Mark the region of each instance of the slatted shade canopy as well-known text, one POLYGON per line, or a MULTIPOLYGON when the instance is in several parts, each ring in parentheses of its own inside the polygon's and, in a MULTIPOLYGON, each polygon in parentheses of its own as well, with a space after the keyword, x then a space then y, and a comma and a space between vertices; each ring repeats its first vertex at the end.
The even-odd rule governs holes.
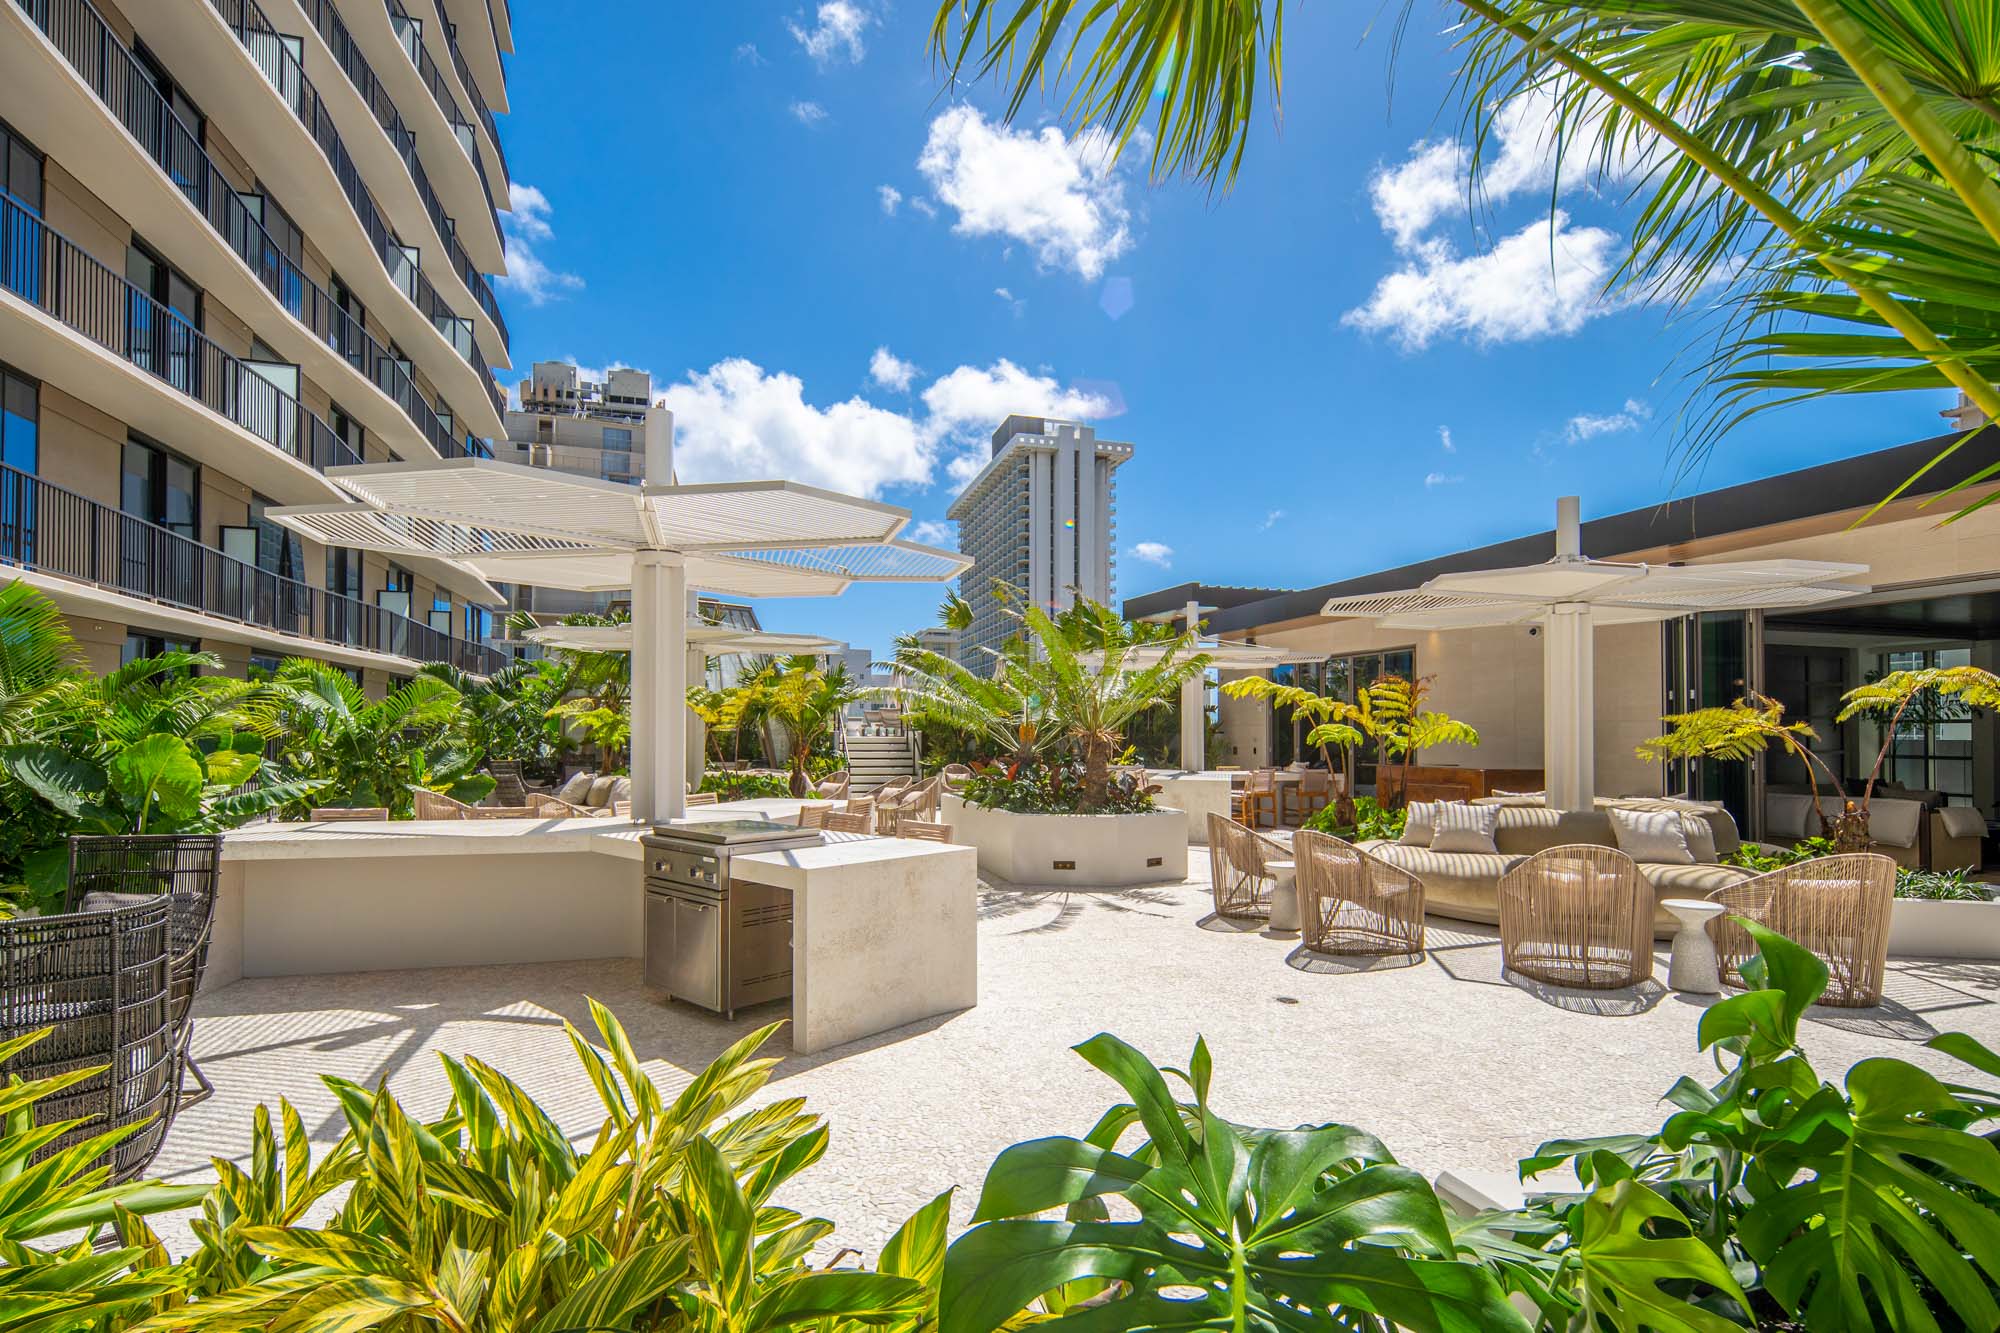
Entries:
MULTIPOLYGON (((688 648, 710 654, 780 655, 818 653, 839 646, 839 642, 814 635, 751 630, 690 619, 687 630, 688 648)), ((523 637, 528 641, 549 648, 591 652, 630 652, 633 647, 633 631, 630 622, 611 625, 551 625, 527 631, 523 637)))
POLYGON ((1385 629, 1436 631, 1517 625, 1543 628, 1546 767, 1549 805, 1564 810, 1588 810, 1594 803, 1594 629, 1598 626, 1662 621, 1699 612, 1808 606, 1865 594, 1866 565, 1800 560, 1770 560, 1691 565, 1657 565, 1594 560, 1581 553, 1580 505, 1576 496, 1559 499, 1555 557, 1544 564, 1440 575, 1413 589, 1328 599, 1320 614, 1335 618, 1372 618, 1385 629))
MULTIPOLYGON (((270 518, 319 543, 397 556, 442 558, 495 582, 581 591, 631 590, 633 810, 642 819, 661 823, 684 815, 688 731, 686 706, 689 588, 740 597, 833 596, 860 582, 940 582, 955 577, 971 563, 966 557, 899 538, 910 517, 902 508, 787 481, 630 485, 493 460, 468 459, 331 468, 327 475, 355 498, 352 503, 272 509, 270 518)), ((646 474, 649 479, 673 478, 672 416, 655 410, 646 422, 646 474)))

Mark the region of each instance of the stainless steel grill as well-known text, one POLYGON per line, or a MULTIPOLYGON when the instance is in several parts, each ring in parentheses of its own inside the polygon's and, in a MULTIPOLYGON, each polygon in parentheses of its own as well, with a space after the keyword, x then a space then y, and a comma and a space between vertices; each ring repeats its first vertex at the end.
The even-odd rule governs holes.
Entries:
POLYGON ((821 844, 821 832, 754 818, 661 825, 643 839, 646 888, 643 957, 645 984, 675 998, 733 1017, 735 1008, 790 996, 792 981, 791 938, 793 907, 789 891, 737 880, 730 870, 734 855, 821 844))

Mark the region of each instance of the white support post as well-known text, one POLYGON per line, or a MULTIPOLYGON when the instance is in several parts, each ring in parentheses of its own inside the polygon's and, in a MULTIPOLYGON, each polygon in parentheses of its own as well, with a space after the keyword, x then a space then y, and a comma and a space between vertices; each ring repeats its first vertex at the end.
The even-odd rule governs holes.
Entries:
POLYGON ((1588 604, 1564 603, 1554 606, 1544 625, 1545 774, 1549 807, 1572 813, 1591 810, 1594 802, 1594 626, 1588 604))
MULTIPOLYGON (((1206 671, 1183 684, 1180 695, 1180 765, 1184 771, 1202 772, 1206 766, 1205 741, 1206 737, 1205 718, 1206 671)), ((1200 603, 1191 600, 1186 605, 1184 613, 1186 629, 1191 633, 1198 632, 1200 621, 1200 603)))
POLYGON ((633 600, 632 765, 634 819, 655 824, 680 819, 685 815, 685 783, 688 770, 686 688, 687 675, 686 572, 683 558, 677 553, 647 550, 635 554, 633 600))
MULTIPOLYGON (((705 772, 706 744, 706 725, 688 709, 684 714, 687 735, 685 780, 687 784, 698 789, 705 772)), ((686 683, 690 687, 700 684, 705 687, 706 665, 706 651, 698 646, 690 646, 686 652, 686 683)))

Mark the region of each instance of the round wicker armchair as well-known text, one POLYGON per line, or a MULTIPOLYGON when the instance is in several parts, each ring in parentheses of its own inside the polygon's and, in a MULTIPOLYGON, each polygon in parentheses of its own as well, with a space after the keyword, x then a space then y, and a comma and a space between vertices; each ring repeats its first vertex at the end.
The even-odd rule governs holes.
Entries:
POLYGON ((1208 845, 1210 853, 1214 911, 1217 916, 1230 919, 1265 919, 1271 915, 1271 896, 1277 879, 1266 862, 1286 856, 1283 848, 1239 822, 1212 813, 1207 816, 1208 845))
POLYGON ((1303 942, 1307 948, 1322 953, 1420 956, 1424 949, 1424 887, 1421 879, 1330 834, 1304 829, 1295 835, 1294 848, 1303 942))
POLYGON ((1838 1007, 1868 1007, 1880 1003, 1886 967, 1886 954, 1897 869, 1891 857, 1871 853, 1829 855, 1789 866, 1722 888, 1709 896, 1727 910, 1709 924, 1725 982, 1742 988, 1741 966, 1758 951, 1754 939, 1733 916, 1746 917, 1781 933, 1822 959, 1829 969, 1829 983, 1820 1003, 1838 1007))
POLYGON ((1653 894, 1631 857, 1612 847, 1567 844, 1538 852, 1502 876, 1498 891, 1498 911, 1505 968, 1552 985, 1589 989, 1613 989, 1637 984, 1652 977, 1653 894))
POLYGON ((162 895, 144 900, 101 910, 0 921, 0 1037, 15 1038, 48 1027, 50 1034, 0 1065, 0 1078, 38 1079, 95 1067, 99 1071, 42 1101, 35 1112, 41 1124, 81 1121, 40 1151, 41 1158, 113 1129, 144 1125, 106 1151, 97 1163, 109 1167, 113 1184, 140 1176, 161 1148, 175 1110, 179 1049, 173 1016, 172 935, 173 901, 162 895))

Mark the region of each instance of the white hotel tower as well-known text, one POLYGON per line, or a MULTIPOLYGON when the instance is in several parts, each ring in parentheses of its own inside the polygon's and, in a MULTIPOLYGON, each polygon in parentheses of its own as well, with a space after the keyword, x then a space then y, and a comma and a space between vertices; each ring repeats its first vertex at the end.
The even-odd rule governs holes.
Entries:
POLYGON ((959 526, 959 549, 975 562, 960 578, 960 590, 974 611, 972 628, 959 639, 957 658, 965 666, 983 673, 992 662, 991 653, 1018 627, 993 593, 996 580, 1018 589, 1027 600, 1048 610, 1068 607, 1080 596, 1109 604, 1115 583, 1115 469, 1133 455, 1131 444, 1099 440, 1091 427, 1073 422, 1016 415, 1008 417, 993 435, 990 461, 947 511, 959 526))

